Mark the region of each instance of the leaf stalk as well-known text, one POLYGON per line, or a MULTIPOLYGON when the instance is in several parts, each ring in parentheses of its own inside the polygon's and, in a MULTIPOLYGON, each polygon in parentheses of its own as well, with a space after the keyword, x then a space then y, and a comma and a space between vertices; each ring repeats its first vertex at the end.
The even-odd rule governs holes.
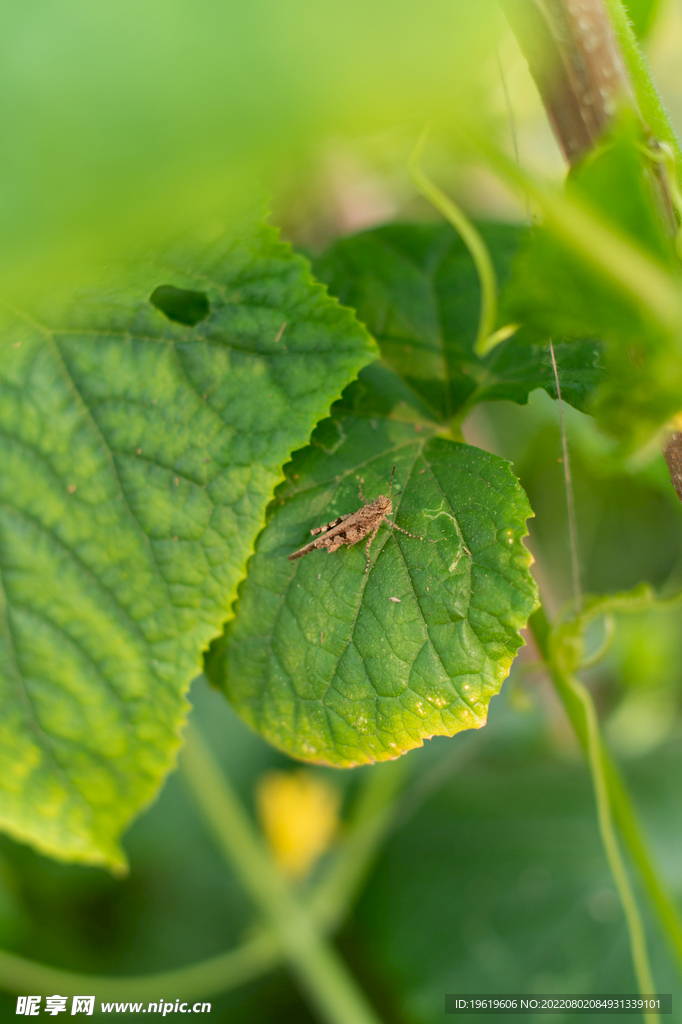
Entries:
MULTIPOLYGON (((590 609, 571 623, 552 629, 542 606, 530 618, 529 627, 557 692, 587 758, 593 782, 603 845, 623 904, 629 931, 634 963, 640 990, 645 994, 652 994, 654 988, 644 991, 649 985, 653 986, 641 921, 613 829, 614 821, 649 896, 678 964, 682 969, 682 922, 678 911, 658 872, 644 841, 642 828, 620 775, 601 739, 596 711, 589 691, 574 677, 571 666, 577 667, 582 659, 582 629, 594 612, 590 609), (557 631, 564 629, 563 651, 558 649, 557 631)), ((637 596, 650 601, 650 592, 640 587, 637 596)))
POLYGON ((379 1019, 334 947, 328 942, 308 911, 294 895, 278 870, 236 796, 195 727, 190 726, 180 759, 181 767, 202 812, 228 862, 237 873, 243 885, 269 924, 309 1000, 321 1019, 329 1024, 379 1024, 379 1019))
POLYGON ((456 204, 428 177, 421 167, 420 159, 429 134, 429 126, 422 133, 414 149, 409 162, 409 170, 413 182, 422 195, 435 207, 460 235, 474 261, 480 284, 480 307, 478 328, 474 348, 476 354, 482 357, 498 344, 509 337, 518 329, 518 325, 506 325, 495 332, 494 328, 497 316, 497 283, 495 271, 490 254, 480 234, 461 208, 456 204))

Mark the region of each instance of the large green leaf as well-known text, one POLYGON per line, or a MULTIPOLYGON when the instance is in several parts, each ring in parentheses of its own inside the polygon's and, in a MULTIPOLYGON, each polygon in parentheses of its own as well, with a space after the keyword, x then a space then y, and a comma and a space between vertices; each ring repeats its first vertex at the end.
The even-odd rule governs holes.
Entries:
MULTIPOLYGON (((313 264, 317 275, 343 303, 350 305, 378 340, 383 358, 410 386, 414 401, 425 403, 432 417, 439 420, 461 419, 476 402, 505 399, 525 404, 531 391, 543 387, 556 398, 553 369, 545 335, 541 344, 520 344, 515 337, 499 345, 482 360, 473 351, 479 312, 479 285, 473 261, 459 235, 447 224, 394 224, 340 240, 313 264)), ((581 409, 603 375, 598 365, 599 345, 593 338, 566 345, 555 334, 555 349, 564 399, 581 409)), ((513 225, 483 223, 478 226, 489 248, 501 286, 507 281, 515 255, 529 232, 513 225)))
POLYGON ((208 660, 208 672, 244 717, 274 745, 303 760, 345 766, 393 758, 433 735, 447 735, 485 725, 489 700, 498 692, 521 642, 519 632, 536 603, 536 589, 528 568, 532 558, 522 542, 531 508, 508 463, 478 449, 440 437, 425 423, 395 415, 360 415, 341 403, 314 434, 311 445, 296 455, 276 496, 275 511, 260 539, 241 593, 236 617, 208 660), (394 517, 397 525, 417 536, 408 537, 383 524, 371 548, 371 570, 365 574, 365 543, 330 554, 318 550, 293 563, 286 557, 305 543, 312 528, 358 508, 360 480, 368 499, 385 492, 395 464, 394 517))
POLYGON ((375 349, 365 331, 312 280, 305 262, 277 241, 273 229, 258 228, 240 241, 208 241, 110 273, 108 287, 80 297, 69 311, 47 314, 44 321, 9 313, 4 316, 0 384, 1 475, 0 480, 0 708, 0 824, 5 830, 55 856, 95 863, 122 864, 117 837, 132 815, 152 798, 173 761, 186 708, 184 692, 201 664, 201 652, 221 629, 285 460, 309 438, 311 429, 375 349))

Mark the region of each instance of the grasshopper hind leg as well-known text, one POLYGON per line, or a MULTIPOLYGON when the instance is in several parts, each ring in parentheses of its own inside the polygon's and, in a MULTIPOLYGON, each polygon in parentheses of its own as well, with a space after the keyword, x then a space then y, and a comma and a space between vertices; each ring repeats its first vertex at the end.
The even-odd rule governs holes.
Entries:
POLYGON ((370 548, 373 541, 376 535, 381 524, 381 519, 373 530, 368 539, 366 547, 366 563, 365 574, 368 574, 369 570, 370 562, 370 548))

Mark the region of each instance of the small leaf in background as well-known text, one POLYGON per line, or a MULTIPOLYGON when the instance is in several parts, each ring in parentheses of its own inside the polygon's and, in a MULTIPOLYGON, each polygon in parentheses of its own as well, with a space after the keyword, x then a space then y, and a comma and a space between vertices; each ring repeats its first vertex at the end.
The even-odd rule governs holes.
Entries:
MULTIPOLYGON (((605 372, 601 386, 584 407, 596 416, 601 427, 634 449, 644 444, 682 405, 682 364, 677 333, 659 321, 657 308, 645 308, 635 296, 627 295, 613 283, 607 268, 601 272, 566 248, 548 229, 539 227, 520 254, 505 299, 505 313, 541 336, 568 339, 589 335, 603 339, 605 372)), ((646 254, 655 266, 682 281, 671 234, 663 220, 654 178, 664 169, 644 153, 648 141, 629 115, 625 115, 616 129, 590 157, 571 173, 567 185, 568 195, 600 212, 602 219, 646 254)))
POLYGON ((528 569, 532 558, 522 541, 531 507, 506 462, 486 452, 436 436, 427 424, 387 417, 360 416, 344 411, 342 402, 331 418, 320 425, 309 447, 297 453, 276 496, 273 515, 258 542, 240 598, 235 620, 212 650, 206 667, 213 682, 222 686, 239 713, 270 742, 296 758, 344 767, 395 757, 434 735, 448 735, 485 725, 490 698, 498 692, 522 641, 519 635, 536 603, 536 587, 528 569), (365 574, 365 543, 330 554, 316 551, 293 563, 286 558, 306 541, 312 528, 359 507, 358 485, 362 481, 366 499, 385 493, 395 464, 393 517, 398 526, 418 536, 408 537, 383 525, 372 545, 370 572, 365 574))
POLYGON ((72 308, 41 324, 31 317, 6 313, 2 327, 0 561, 2 577, 0 632, 0 826, 8 832, 59 858, 122 865, 117 838, 134 814, 154 796, 175 755, 186 708, 185 691, 201 664, 201 653, 223 625, 285 460, 308 439, 312 428, 375 349, 365 331, 314 282, 304 261, 279 242, 272 228, 253 228, 240 242, 223 238, 139 262, 121 272, 111 270, 106 287, 76 300, 72 308))
MULTIPOLYGON (((553 371, 545 334, 541 344, 522 344, 514 337, 498 345, 484 360, 473 353, 479 314, 479 283, 471 256, 457 233, 447 224, 394 224, 338 241, 314 263, 315 273, 343 303, 352 307, 378 341, 384 361, 408 383, 414 400, 425 404, 434 420, 460 420, 477 402, 506 399, 524 404, 532 390, 542 387, 556 397, 553 371)), ((600 344, 592 338, 568 345, 554 345, 564 399, 582 409, 604 374, 599 365, 600 344)), ((513 259, 529 233, 525 229, 504 224, 484 223, 477 225, 491 253, 502 287, 510 276, 513 259)))

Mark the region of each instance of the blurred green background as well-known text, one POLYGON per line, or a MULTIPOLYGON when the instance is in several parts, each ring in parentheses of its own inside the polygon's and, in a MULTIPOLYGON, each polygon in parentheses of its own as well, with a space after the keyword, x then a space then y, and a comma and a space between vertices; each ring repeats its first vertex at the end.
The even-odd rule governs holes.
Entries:
MULTIPOLYGON (((432 156, 445 186, 474 216, 522 220, 525 211, 487 171, 472 160, 453 161, 458 110, 473 109, 511 146, 507 104, 498 58, 514 114, 520 160, 537 173, 559 180, 564 168, 521 55, 492 1, 293 0, 288 4, 173 0, 87 4, 80 0, 13 2, 0 12, 0 94, 3 98, 4 143, 0 163, 0 274, 10 298, 54 288, 120 249, 146 248, 203 220, 227 219, 248 193, 270 193, 274 220, 300 246, 317 252, 335 237, 394 218, 431 216, 410 186, 404 163, 417 133, 429 115, 444 127, 432 156)), ((445 991, 635 991, 627 935, 599 840, 590 781, 578 746, 546 681, 523 654, 493 706, 487 729, 429 743, 408 756, 408 780, 394 828, 339 938, 340 947, 388 1024, 441 1021, 445 991)), ((0 839, 0 945, 51 965, 81 972, 140 973, 172 969, 223 951, 248 934, 253 914, 235 879, 229 875, 177 773, 124 839, 133 870, 123 881, 96 870, 59 865, 6 838, 0 839)), ((675 894, 682 898, 682 747, 682 611, 670 610, 620 618, 610 655, 590 675, 609 741, 624 767, 656 858, 675 894)), ((682 509, 656 450, 624 466, 587 416, 568 410, 583 578, 589 593, 627 588, 645 580, 669 590, 682 584, 682 509)), ((554 612, 570 597, 570 570, 558 418, 555 403, 537 391, 526 408, 502 403, 479 408, 464 426, 465 439, 512 460, 535 510, 530 542, 544 599, 554 612)), ((195 713, 248 806, 264 771, 296 767, 253 735, 202 678, 191 689, 195 713)), ((284 970, 212 1000, 212 1019, 242 1024, 313 1020, 284 970)), ((682 1, 663 0, 646 45, 653 70, 675 125, 682 127, 682 1)), ((658 990, 682 999, 682 986, 655 926, 648 921, 658 990)), ((344 773, 319 770, 350 803, 366 768, 344 773)), ((2 996, 0 1013, 14 1020, 15 996, 2 996)))
POLYGON ((204 218, 225 218, 247 193, 276 190, 276 182, 333 136, 372 133, 408 123, 420 126, 433 113, 448 115, 482 88, 480 72, 502 23, 493 1, 426 0, 417 8, 408 0, 348 0, 343 5, 327 0, 254 0, 250 3, 176 0, 87 3, 83 0, 26 3, 10 0, 0 12, 0 94, 3 100, 3 144, 0 165, 0 272, 13 289, 37 289, 123 248, 146 248, 204 218))

